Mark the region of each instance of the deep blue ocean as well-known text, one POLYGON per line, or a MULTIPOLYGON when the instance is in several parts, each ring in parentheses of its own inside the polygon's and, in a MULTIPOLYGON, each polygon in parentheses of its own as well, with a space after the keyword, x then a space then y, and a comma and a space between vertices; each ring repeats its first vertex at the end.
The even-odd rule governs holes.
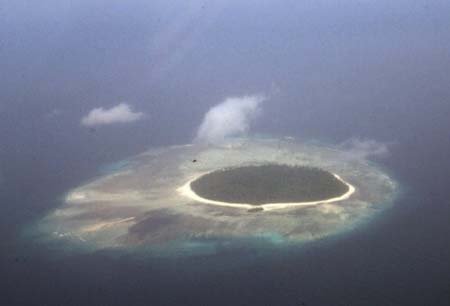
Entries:
POLYGON ((0 12, 1 62, 0 108, 0 305, 256 305, 331 306, 450 305, 450 39, 450 6, 446 1, 347 2, 338 5, 332 1, 305 2, 287 1, 284 5, 271 1, 191 2, 193 4, 131 1, 125 5, 115 1, 82 1, 76 5, 65 1, 45 1, 38 7, 25 1, 7 1, 0 12), (241 248, 205 255, 157 257, 107 250, 90 253, 57 249, 33 240, 28 231, 31 225, 60 205, 67 191, 109 170, 114 170, 114 164, 148 149, 191 142, 206 110, 227 97, 264 92, 269 98, 251 131, 259 133, 337 144, 353 138, 371 139, 388 144, 389 154, 372 159, 399 183, 400 191, 392 206, 354 230, 297 247, 241 248), (94 107, 109 107, 125 101, 149 116, 137 123, 86 128, 80 125, 80 118, 94 107))

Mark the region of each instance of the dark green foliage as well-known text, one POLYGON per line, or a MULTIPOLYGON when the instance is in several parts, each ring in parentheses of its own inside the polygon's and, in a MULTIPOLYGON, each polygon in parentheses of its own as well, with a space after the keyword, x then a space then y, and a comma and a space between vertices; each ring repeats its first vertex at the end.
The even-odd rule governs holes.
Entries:
POLYGON ((298 166, 293 166, 273 164, 266 164, 266 165, 231 168, 216 171, 203 176, 191 183, 191 189, 201 197, 218 201, 238 203, 248 203, 256 205, 270 203, 305 202, 322 200, 339 196, 348 191, 348 186, 336 178, 331 173, 318 168, 298 166))

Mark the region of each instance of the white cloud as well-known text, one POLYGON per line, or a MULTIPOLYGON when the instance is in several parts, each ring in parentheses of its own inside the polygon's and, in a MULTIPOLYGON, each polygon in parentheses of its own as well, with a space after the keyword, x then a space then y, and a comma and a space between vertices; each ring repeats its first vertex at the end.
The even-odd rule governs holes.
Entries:
POLYGON ((368 157, 383 157, 389 154, 389 144, 379 142, 374 140, 368 139, 353 138, 346 141, 341 144, 340 147, 346 153, 344 153, 347 157, 355 159, 365 159, 368 157))
POLYGON ((117 123, 124 123, 133 122, 142 119, 144 115, 142 112, 133 112, 130 106, 126 103, 122 103, 109 109, 105 109, 101 107, 92 109, 88 114, 81 119, 81 124, 85 126, 105 125, 117 123))
POLYGON ((197 132, 196 141, 205 143, 218 144, 222 143, 227 137, 234 136, 238 136, 246 133, 249 129, 251 123, 261 111, 260 106, 261 102, 265 100, 265 96, 253 95, 252 96, 232 97, 227 98, 221 103, 211 108, 205 115, 202 123, 197 132))

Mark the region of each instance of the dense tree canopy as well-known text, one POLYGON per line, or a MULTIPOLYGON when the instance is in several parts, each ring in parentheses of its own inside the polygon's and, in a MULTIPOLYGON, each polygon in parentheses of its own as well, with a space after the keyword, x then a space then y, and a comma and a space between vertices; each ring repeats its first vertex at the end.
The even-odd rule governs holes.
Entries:
POLYGON ((270 203, 302 202, 323 200, 339 196, 348 191, 348 186, 335 177, 332 173, 318 168, 272 164, 249 166, 234 168, 228 168, 209 173, 192 182, 191 185, 192 190, 202 197, 213 200, 225 202, 242 203, 248 203, 256 205, 270 203))

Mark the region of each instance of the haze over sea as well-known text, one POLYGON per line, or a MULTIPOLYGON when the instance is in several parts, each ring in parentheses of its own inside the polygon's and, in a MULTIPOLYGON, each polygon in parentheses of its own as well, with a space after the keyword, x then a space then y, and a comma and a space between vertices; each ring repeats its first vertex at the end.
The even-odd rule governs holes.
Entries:
POLYGON ((450 39, 450 3, 446 1, 169 1, 82 1, 48 0, 35 3, 19 1, 3 1, 0 10, 0 61, 2 80, 0 87, 0 258, 0 305, 394 305, 450 305, 450 196, 448 186, 450 182, 450 39), (393 206, 369 222, 346 233, 296 247, 248 248, 244 240, 242 248, 192 256, 154 257, 105 250, 92 253, 81 253, 69 247, 62 252, 37 243, 24 234, 29 226, 60 205, 67 191, 107 171, 114 171, 114 164, 151 148, 192 142, 206 112, 227 98, 261 93, 265 98, 249 132, 278 136, 292 136, 303 141, 317 141, 335 145, 352 143, 364 152, 376 153, 371 158, 400 184, 401 191, 393 206), (113 117, 103 113, 118 106, 113 117))

